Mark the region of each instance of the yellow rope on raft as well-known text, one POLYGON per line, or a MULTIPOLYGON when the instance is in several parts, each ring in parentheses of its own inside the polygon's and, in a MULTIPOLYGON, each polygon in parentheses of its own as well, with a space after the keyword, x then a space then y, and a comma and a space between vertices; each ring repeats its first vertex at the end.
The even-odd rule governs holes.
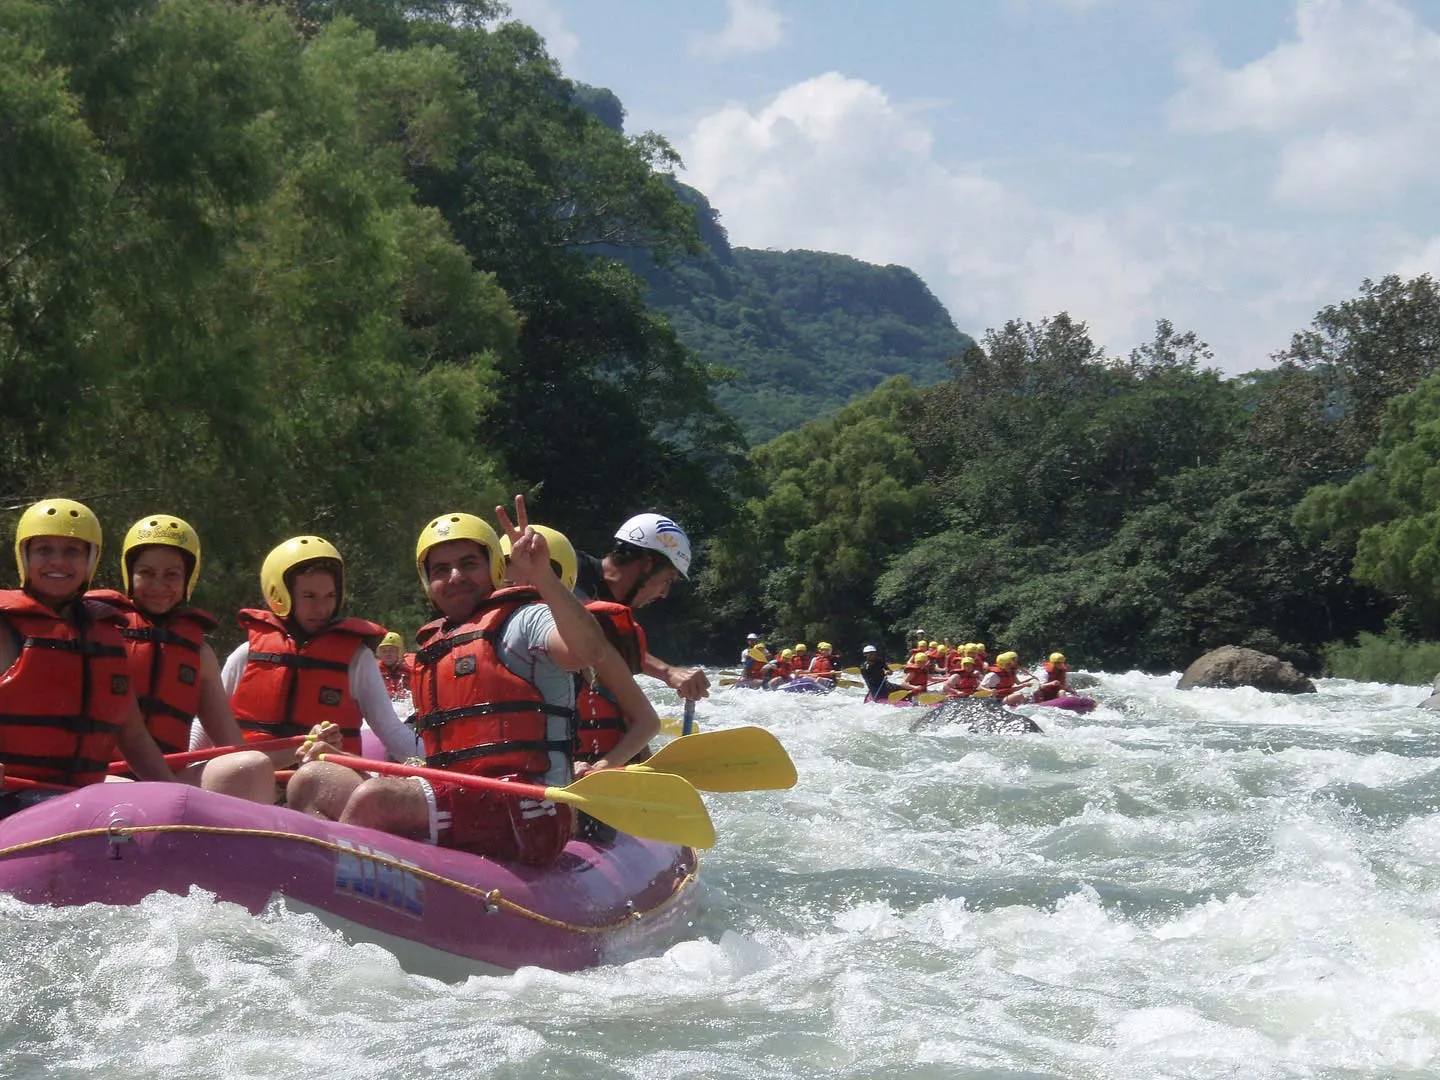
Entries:
POLYGON ((652 915, 671 905, 696 880, 696 873, 687 871, 677 882, 671 893, 654 907, 644 912, 632 911, 619 921, 603 926, 573 924, 544 915, 504 898, 498 889, 482 889, 380 853, 364 852, 321 838, 275 830, 265 830, 234 827, 170 824, 145 826, 107 826, 80 830, 0 848, 0 859, 41 849, 54 844, 100 836, 128 838, 137 834, 178 832, 214 835, 240 836, 299 841, 352 857, 364 858, 400 871, 413 874, 433 883, 448 886, 480 900, 491 907, 497 907, 545 925, 581 934, 598 934, 614 931, 638 919, 652 915))

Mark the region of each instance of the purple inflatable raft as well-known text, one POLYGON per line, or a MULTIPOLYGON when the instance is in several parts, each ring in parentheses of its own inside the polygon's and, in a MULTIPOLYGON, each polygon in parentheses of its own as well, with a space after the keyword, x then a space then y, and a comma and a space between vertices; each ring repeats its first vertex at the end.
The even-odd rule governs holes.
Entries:
POLYGON ((408 970, 447 979, 507 972, 528 964, 563 971, 624 960, 668 945, 689 917, 696 900, 697 859, 694 850, 620 835, 612 845, 572 841, 556 865, 540 869, 499 862, 174 783, 98 784, 47 800, 0 821, 0 890, 25 901, 66 906, 90 903, 133 904, 157 890, 185 895, 193 885, 259 913, 278 895, 293 910, 313 913, 354 940, 373 941, 391 950, 408 970))

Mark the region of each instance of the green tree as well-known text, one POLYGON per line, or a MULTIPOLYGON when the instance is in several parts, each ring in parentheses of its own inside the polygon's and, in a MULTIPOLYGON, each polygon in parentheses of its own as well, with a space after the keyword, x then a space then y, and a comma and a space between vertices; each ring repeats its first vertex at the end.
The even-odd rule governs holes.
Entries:
POLYGON ((741 625, 762 625, 799 640, 874 637, 883 627, 871 599, 874 580, 888 559, 904 550, 926 528, 932 494, 909 434, 919 417, 920 395, 905 377, 897 377, 833 416, 785 434, 752 452, 753 466, 768 487, 764 495, 748 500, 742 520, 715 545, 701 579, 701 590, 717 612, 717 630, 734 635, 741 625))

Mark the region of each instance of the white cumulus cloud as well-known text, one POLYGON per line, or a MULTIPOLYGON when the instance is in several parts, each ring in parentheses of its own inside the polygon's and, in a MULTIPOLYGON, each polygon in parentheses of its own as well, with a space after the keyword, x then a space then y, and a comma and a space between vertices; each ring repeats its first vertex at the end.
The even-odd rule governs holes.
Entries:
POLYGON ((708 195, 737 246, 836 251, 881 264, 898 263, 916 270, 952 313, 959 327, 976 335, 1011 318, 1037 319, 1065 310, 1088 323, 1097 342, 1117 355, 1148 339, 1156 319, 1164 316, 1210 340, 1227 371, 1261 367, 1322 306, 1353 293, 1364 273, 1351 275, 1354 262, 1388 268, 1400 257, 1400 240, 1390 236, 1354 243, 1342 260, 1334 236, 1189 219, 1184 190, 1161 185, 1152 193, 1077 212, 1052 207, 970 165, 941 161, 922 111, 908 108, 865 80, 832 72, 792 85, 758 107, 731 104, 702 117, 681 142, 689 181, 708 195))
POLYGON ((727 0, 727 23, 721 30, 713 34, 697 35, 691 41, 692 54, 718 59, 739 55, 766 52, 777 48, 784 38, 786 19, 766 0, 727 0))
POLYGON ((1251 133, 1277 141, 1273 194, 1283 202, 1319 208, 1346 209, 1435 182, 1440 155, 1440 36, 1399 0, 1296 0, 1293 36, 1259 58, 1230 70, 1206 52, 1193 53, 1181 63, 1185 85, 1170 104, 1171 125, 1180 132, 1251 133))

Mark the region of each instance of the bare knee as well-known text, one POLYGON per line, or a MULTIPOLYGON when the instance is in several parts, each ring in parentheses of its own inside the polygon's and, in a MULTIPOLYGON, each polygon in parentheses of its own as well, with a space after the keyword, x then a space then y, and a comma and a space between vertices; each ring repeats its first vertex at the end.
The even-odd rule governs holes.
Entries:
POLYGON ((430 830, 428 805, 420 785, 404 780, 378 778, 365 781, 356 788, 350 797, 339 820, 343 823, 366 827, 416 839, 428 839, 430 830))
POLYGON ((199 785, 204 789, 263 804, 272 804, 275 800, 275 769, 267 755, 257 751, 237 751, 205 763, 198 776, 199 785))
POLYGON ((286 802, 288 806, 302 812, 338 821, 348 800, 363 778, 353 770, 327 762, 310 762, 300 767, 291 777, 286 788, 286 802))

